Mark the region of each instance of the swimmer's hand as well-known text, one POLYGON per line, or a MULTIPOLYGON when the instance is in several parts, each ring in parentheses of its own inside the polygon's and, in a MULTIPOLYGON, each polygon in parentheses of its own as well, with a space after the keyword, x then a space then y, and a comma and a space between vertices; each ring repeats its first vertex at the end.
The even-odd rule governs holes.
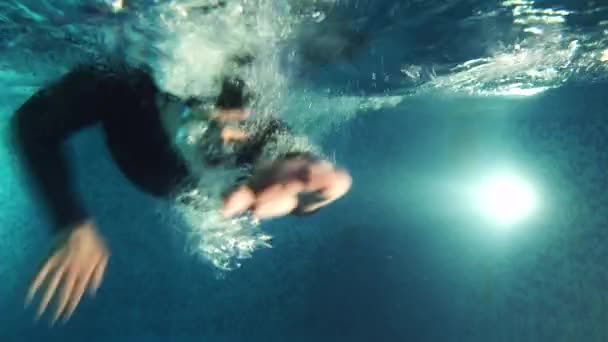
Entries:
POLYGON ((102 238, 92 222, 88 222, 75 227, 66 238, 53 253, 39 272, 30 287, 26 300, 26 304, 30 304, 39 288, 46 282, 46 291, 38 307, 37 318, 42 316, 51 300, 56 295, 56 289, 61 288, 57 302, 57 307, 51 322, 51 326, 63 315, 63 323, 67 322, 79 303, 86 289, 90 290, 93 296, 101 283, 109 258, 109 252, 102 238))
POLYGON ((301 214, 310 213, 332 202, 345 195, 350 189, 352 182, 351 177, 347 171, 335 167, 332 163, 322 160, 314 160, 304 157, 294 157, 296 158, 280 159, 262 167, 256 172, 249 184, 240 187, 226 197, 224 204, 224 216, 231 217, 241 214, 249 210, 259 219, 272 218, 287 215, 295 211, 301 214))

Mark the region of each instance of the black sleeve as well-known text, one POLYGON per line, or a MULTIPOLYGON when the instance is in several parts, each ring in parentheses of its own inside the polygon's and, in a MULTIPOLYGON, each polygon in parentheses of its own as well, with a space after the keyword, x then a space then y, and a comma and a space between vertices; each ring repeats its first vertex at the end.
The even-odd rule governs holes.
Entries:
POLYGON ((23 164, 37 193, 48 208, 57 229, 69 228, 87 219, 88 215, 76 195, 72 185, 70 172, 63 149, 63 144, 72 133, 98 122, 103 108, 105 94, 102 73, 89 68, 80 68, 71 72, 52 85, 41 90, 29 99, 14 115, 11 123, 14 142, 20 155, 23 164))

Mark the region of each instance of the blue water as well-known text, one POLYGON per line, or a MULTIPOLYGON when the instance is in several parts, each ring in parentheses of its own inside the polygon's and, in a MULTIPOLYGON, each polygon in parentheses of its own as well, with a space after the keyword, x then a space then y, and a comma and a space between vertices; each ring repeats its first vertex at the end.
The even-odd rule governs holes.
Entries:
MULTIPOLYGON (((48 225, 40 207, 25 192, 9 148, 0 150, 4 184, 0 191, 0 341, 193 341, 607 341, 608 298, 604 289, 608 279, 606 238, 608 140, 608 86, 598 77, 576 77, 534 96, 523 97, 453 94, 442 90, 411 95, 397 105, 362 111, 319 140, 353 175, 354 185, 350 195, 311 217, 282 219, 265 223, 263 228, 274 235, 273 248, 259 251, 239 269, 218 278, 216 271, 185 252, 185 237, 169 227, 165 219, 169 204, 141 194, 127 182, 112 163, 99 131, 93 128, 73 138, 73 161, 82 198, 95 213, 113 254, 103 285, 95 299, 85 298, 68 324, 48 329, 46 320, 34 323, 34 309, 23 310, 23 300, 29 281, 51 246, 48 225), (528 175, 537 189, 541 209, 530 219, 506 230, 468 210, 466 200, 449 186, 470 178, 483 178, 485 168, 506 163, 528 175)), ((306 81, 321 87, 339 87, 368 96, 404 89, 402 85, 361 77, 361 83, 340 81, 342 76, 352 81, 352 73, 382 65, 366 64, 356 71, 330 64, 306 81)), ((469 51, 473 56, 454 53, 451 61, 433 61, 421 52, 416 59, 431 63, 460 63, 479 56, 480 51, 469 51)), ((368 13, 379 21, 393 8, 383 2, 368 13)), ((23 96, 5 100, 1 117, 7 118, 23 96)), ((413 52, 393 46, 385 55, 405 58, 413 52)), ((344 15, 360 15, 354 1, 344 15)), ((444 13, 434 20, 448 23, 451 17, 444 13)), ((556 9, 575 4, 543 4, 556 9)), ((420 84, 406 84, 409 92, 420 84)), ((472 13, 463 5, 463 17, 472 13)), ((377 21, 369 30, 383 26, 377 21)), ((487 6, 467 2, 476 8, 487 6)))

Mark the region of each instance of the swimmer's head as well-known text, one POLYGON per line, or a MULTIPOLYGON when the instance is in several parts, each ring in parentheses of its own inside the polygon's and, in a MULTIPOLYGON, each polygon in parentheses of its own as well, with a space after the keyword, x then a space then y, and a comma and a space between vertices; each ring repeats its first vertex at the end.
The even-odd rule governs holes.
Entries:
POLYGON ((254 58, 251 54, 246 53, 233 56, 228 61, 226 67, 225 75, 222 80, 220 92, 216 100, 215 106, 219 109, 241 109, 249 107, 254 99, 253 93, 243 80, 237 75, 242 75, 244 72, 244 68, 249 66, 254 62, 254 58))
POLYGON ((254 94, 239 75, 245 74, 243 68, 249 66, 254 60, 253 55, 246 53, 235 55, 227 60, 221 81, 219 94, 215 99, 205 98, 191 98, 185 101, 186 105, 181 117, 186 123, 181 131, 181 138, 191 144, 196 144, 207 164, 218 164, 227 162, 234 157, 235 146, 246 139, 246 134, 238 128, 251 114, 250 108, 255 98, 254 94))
MULTIPOLYGON (((222 82, 220 92, 213 103, 213 99, 192 97, 185 100, 185 104, 191 109, 196 112, 201 113, 211 114, 219 112, 229 112, 244 111, 248 113, 253 101, 254 101, 255 97, 243 80, 237 77, 225 77, 222 82)), ((214 119, 214 117, 212 116, 208 118, 214 119)))
POLYGON ((216 102, 216 107, 219 109, 240 109, 248 107, 252 103, 253 96, 246 86, 244 81, 238 78, 225 78, 222 84, 221 90, 216 102))
POLYGON ((181 117, 184 123, 178 134, 178 140, 196 146, 202 161, 209 165, 216 165, 230 163, 235 157, 235 149, 247 139, 246 133, 239 128, 245 120, 249 118, 250 114, 249 107, 253 97, 247 88, 244 81, 236 77, 225 77, 222 83, 221 90, 213 105, 210 100, 191 98, 186 101, 181 117))

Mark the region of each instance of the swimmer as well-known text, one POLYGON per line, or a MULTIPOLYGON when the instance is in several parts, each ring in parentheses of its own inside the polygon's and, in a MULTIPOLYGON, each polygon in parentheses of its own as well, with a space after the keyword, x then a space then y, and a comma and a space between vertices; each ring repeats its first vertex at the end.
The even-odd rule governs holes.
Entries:
POLYGON ((175 139, 180 133, 180 117, 197 114, 207 127, 201 145, 191 150, 201 154, 207 165, 216 166, 232 162, 238 167, 249 167, 249 177, 227 190, 222 211, 226 218, 247 214, 260 219, 265 219, 289 215, 308 215, 347 194, 351 185, 351 178, 348 172, 309 152, 290 151, 271 160, 262 159, 263 150, 280 134, 289 134, 289 130, 277 119, 269 120, 254 134, 240 128, 250 117, 244 83, 240 80, 225 78, 219 96, 206 108, 205 100, 181 99, 161 91, 148 71, 137 68, 121 67, 119 71, 84 66, 75 69, 49 86, 37 92, 18 109, 11 121, 13 138, 23 165, 35 190, 51 214, 56 233, 62 236, 61 242, 46 261, 34 279, 27 294, 26 303, 30 303, 42 286, 46 288, 38 306, 37 317, 41 316, 55 297, 57 306, 51 321, 68 321, 87 290, 93 295, 100 286, 111 254, 95 223, 94 215, 86 210, 75 193, 72 176, 62 146, 71 135, 83 129, 97 124, 102 127, 107 145, 114 161, 125 176, 142 191, 158 197, 169 198, 180 190, 195 186, 197 177, 188 167, 188 150, 176 148, 175 139))

